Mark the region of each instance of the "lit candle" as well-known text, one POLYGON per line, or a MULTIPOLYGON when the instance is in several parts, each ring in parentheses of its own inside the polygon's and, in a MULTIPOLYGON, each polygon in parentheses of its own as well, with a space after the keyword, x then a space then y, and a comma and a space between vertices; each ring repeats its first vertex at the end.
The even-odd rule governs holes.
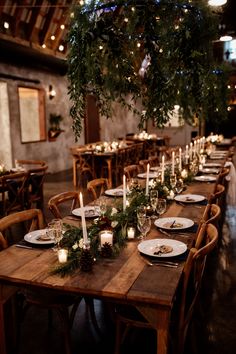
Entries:
POLYGON ((58 261, 61 263, 66 263, 67 261, 68 254, 68 250, 64 249, 59 249, 58 252, 58 261))
POLYGON ((127 176, 123 175, 123 211, 127 210, 126 209, 126 177, 127 176))
POLYGON ((183 149, 179 148, 179 171, 183 170, 182 169, 182 150, 183 149))
POLYGON ((127 235, 128 239, 134 239, 135 235, 135 228, 133 227, 128 227, 127 230, 127 235))
POLYGON ((192 141, 190 144, 189 154, 190 162, 192 160, 193 146, 192 141))
POLYGON ((112 247, 113 243, 113 232, 109 230, 105 230, 100 232, 100 243, 101 247, 105 245, 105 243, 107 243, 111 245, 112 247))
POLYGON ((161 183, 164 183, 164 170, 165 158, 163 154, 162 156, 162 162, 161 177, 161 183))
POLYGON ((193 156, 196 157, 197 147, 196 143, 197 145, 197 141, 195 139, 193 149, 193 156))
POLYGON ((87 233, 87 229, 86 227, 85 216, 83 202, 83 197, 81 191, 79 195, 80 203, 81 212, 82 228, 84 244, 87 244, 88 240, 87 233))
POLYGON ((172 175, 174 175, 175 171, 175 153, 176 152, 172 151, 172 175))
POLYGON ((150 165, 148 162, 147 166, 146 181, 146 195, 148 195, 149 185, 149 177, 150 165))

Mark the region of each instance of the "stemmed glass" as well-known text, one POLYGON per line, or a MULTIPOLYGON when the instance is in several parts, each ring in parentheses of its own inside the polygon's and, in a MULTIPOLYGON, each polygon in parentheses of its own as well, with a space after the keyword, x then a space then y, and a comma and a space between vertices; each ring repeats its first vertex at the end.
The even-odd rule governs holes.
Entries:
POLYGON ((149 195, 150 199, 150 203, 152 208, 153 213, 152 218, 155 218, 156 209, 158 201, 158 191, 156 190, 151 190, 149 195))
POLYGON ((141 236, 140 234, 139 238, 141 240, 145 239, 147 234, 150 230, 151 226, 151 218, 147 216, 140 216, 142 217, 138 217, 138 221, 137 225, 139 230, 141 232, 141 236))
POLYGON ((183 180, 182 179, 178 179, 175 186, 175 190, 177 194, 180 194, 183 190, 183 180))
POLYGON ((172 174, 171 176, 170 174, 170 185, 173 191, 174 191, 174 189, 176 185, 177 180, 176 179, 176 174, 172 174))
POLYGON ((62 238, 62 220, 60 219, 53 219, 52 221, 48 223, 47 230, 46 232, 48 237, 54 241, 55 247, 52 249, 56 251, 59 249, 59 244, 62 238))
POLYGON ((107 210, 107 201, 106 197, 102 196, 98 199, 98 203, 100 210, 100 215, 103 217, 105 214, 107 210))
POLYGON ((166 210, 166 200, 164 199, 158 199, 158 201, 156 209, 158 216, 163 215, 166 210))

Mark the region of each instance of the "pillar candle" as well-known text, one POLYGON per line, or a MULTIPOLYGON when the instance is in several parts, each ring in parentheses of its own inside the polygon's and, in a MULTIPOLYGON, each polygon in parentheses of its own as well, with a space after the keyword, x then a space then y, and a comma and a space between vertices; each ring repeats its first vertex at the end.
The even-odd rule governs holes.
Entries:
POLYGON ((87 230, 86 226, 85 217, 83 201, 83 197, 81 191, 79 195, 79 196, 81 212, 82 229, 83 234, 83 238, 84 244, 87 244, 88 240, 87 234, 87 230))
POLYGON ((123 175, 123 211, 125 211, 126 207, 126 177, 127 176, 123 175))
POLYGON ((59 249, 58 252, 58 261, 61 263, 66 263, 67 261, 68 254, 68 250, 64 249, 59 249))
POLYGON ((193 145, 191 141, 189 151, 189 156, 191 162, 192 158, 193 146, 193 145))
POLYGON ((183 149, 179 148, 179 171, 183 170, 182 169, 182 150, 183 149))
POLYGON ((175 171, 175 153, 176 152, 172 151, 172 175, 174 175, 175 171))
POLYGON ((146 179, 146 193, 144 194, 148 195, 149 187, 149 177, 150 165, 148 162, 147 166, 146 179))
POLYGON ((161 177, 161 183, 164 183, 164 170, 165 158, 163 154, 162 156, 162 162, 161 177))
POLYGON ((104 246, 105 243, 109 243, 112 247, 113 243, 113 232, 109 230, 105 230, 100 232, 100 243, 101 247, 104 246))

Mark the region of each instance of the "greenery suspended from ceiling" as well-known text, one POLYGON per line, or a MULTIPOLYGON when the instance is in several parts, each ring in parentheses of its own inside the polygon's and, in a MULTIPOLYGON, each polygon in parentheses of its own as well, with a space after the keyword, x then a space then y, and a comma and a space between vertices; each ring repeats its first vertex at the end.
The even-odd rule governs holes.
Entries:
POLYGON ((196 117, 206 119, 215 112, 222 117, 226 116, 226 73, 214 63, 212 47, 212 42, 216 37, 217 22, 206 0, 125 0, 108 1, 90 0, 85 1, 81 0, 74 9, 68 40, 69 44, 68 66, 69 92, 72 103, 71 114, 73 121, 73 128, 76 138, 80 136, 82 129, 82 122, 85 116, 86 94, 95 94, 100 114, 108 118, 112 117, 112 103, 116 101, 127 107, 137 115, 137 125, 141 128, 145 120, 151 119, 157 127, 163 127, 170 119, 170 113, 176 105, 180 107, 179 111, 183 120, 192 123, 196 117))

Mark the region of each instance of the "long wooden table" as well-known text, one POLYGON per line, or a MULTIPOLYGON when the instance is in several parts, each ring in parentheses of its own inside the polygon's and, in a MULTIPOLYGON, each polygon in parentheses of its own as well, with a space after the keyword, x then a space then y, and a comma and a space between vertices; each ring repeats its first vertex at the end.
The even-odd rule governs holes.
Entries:
MULTIPOLYGON (((45 289, 51 289, 57 292, 68 294, 79 294, 110 301, 134 305, 158 331, 157 342, 157 354, 166 354, 168 346, 168 335, 171 311, 176 291, 180 280, 184 262, 180 263, 176 269, 159 266, 149 267, 139 253, 137 247, 139 240, 127 242, 127 246, 116 259, 99 259, 94 265, 92 271, 88 273, 78 270, 71 275, 64 278, 50 274, 50 269, 57 264, 57 255, 50 249, 23 249, 12 246, 0 253, 0 321, 3 321, 4 311, 4 306, 1 300, 6 286, 15 286, 45 289)), ((164 216, 180 216, 189 218, 198 223, 205 209, 205 205, 196 206, 191 204, 185 206, 172 202, 164 216)), ((207 199, 214 189, 214 183, 193 182, 185 192, 204 195, 207 199)), ((0 337, 0 354, 7 354, 6 348, 4 328, 0 326, 1 330, 0 337)), ((186 237, 176 236, 175 238, 184 242, 190 247, 195 233, 186 233, 186 237)), ((153 226, 147 238, 163 238, 162 234, 153 226)), ((69 216, 65 221, 70 222, 69 216)))

